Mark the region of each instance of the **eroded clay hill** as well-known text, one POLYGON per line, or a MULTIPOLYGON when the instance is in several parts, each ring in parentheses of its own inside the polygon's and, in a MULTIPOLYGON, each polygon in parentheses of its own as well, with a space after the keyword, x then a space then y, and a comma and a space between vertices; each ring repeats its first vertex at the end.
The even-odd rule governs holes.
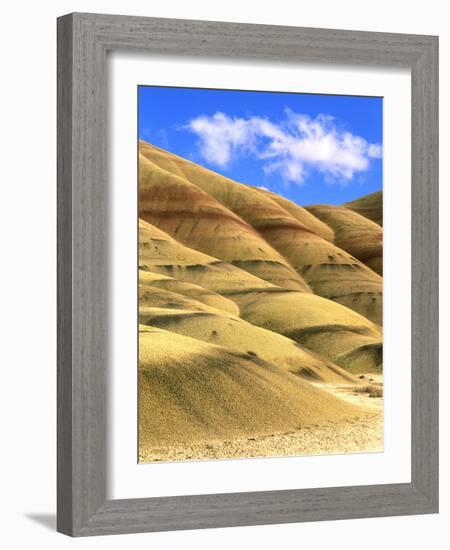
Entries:
POLYGON ((369 219, 381 226, 383 226, 383 196, 381 190, 347 203, 343 205, 349 208, 369 219))
MULTIPOLYGON (((239 324, 228 315, 237 316, 253 325, 286 337, 299 344, 302 348, 320 356, 326 362, 341 366, 352 372, 370 371, 380 368, 382 339, 379 327, 368 319, 346 307, 309 292, 303 292, 276 286, 242 269, 187 247, 147 222, 140 221, 139 244, 140 288, 140 309, 141 323, 150 325, 154 323, 166 328, 164 316, 169 316, 171 324, 184 334, 194 337, 197 331, 200 338, 202 322, 210 327, 212 342, 224 339, 224 332, 216 327, 229 323, 234 324, 234 337, 238 342, 238 332, 248 330, 251 335, 250 327, 239 324), (182 314, 184 309, 198 314, 188 316, 182 314), (210 315, 204 315, 200 321, 201 313, 210 311, 210 315)), ((312 366, 309 361, 301 362, 297 353, 290 368, 299 372, 312 366)), ((266 356, 258 346, 254 349, 247 343, 248 351, 253 351, 262 357, 266 356)), ((271 344, 279 349, 280 342, 279 338, 271 344)))
POLYGON ((139 444, 143 454, 179 445, 262 437, 357 420, 363 412, 358 406, 339 398, 326 389, 328 385, 361 386, 360 375, 382 370, 382 326, 381 227, 368 219, 375 212, 374 199, 351 206, 305 208, 271 192, 241 184, 146 143, 140 141, 139 172, 139 444))
POLYGON ((377 273, 382 275, 383 249, 383 231, 381 226, 351 209, 345 206, 323 205, 315 205, 313 206, 308 206, 307 210, 330 227, 334 233, 334 242, 338 247, 343 249, 358 259, 377 273))
POLYGON ((352 420, 361 413, 357 407, 342 400, 277 366, 253 355, 153 327, 142 326, 139 333, 140 359, 139 410, 140 448, 154 449, 162 446, 166 448, 203 441, 232 440, 241 437, 253 437, 290 432, 324 423, 338 423, 344 420, 352 420))
MULTIPOLYGON (((159 165, 148 155, 141 152, 139 162, 140 186, 139 209, 141 218, 166 232, 180 242, 200 251, 237 266, 263 279, 282 287, 306 291, 311 291, 303 279, 273 247, 248 223, 209 194, 186 178, 169 171, 164 167, 159 165)), ((149 147, 143 147, 143 152, 147 151, 149 147)))
POLYGON ((382 277, 354 255, 338 245, 333 227, 302 207, 275 195, 231 180, 203 167, 144 142, 140 142, 140 216, 160 228, 185 245, 208 254, 240 268, 280 287, 313 293, 346 306, 378 324, 382 325, 382 277))

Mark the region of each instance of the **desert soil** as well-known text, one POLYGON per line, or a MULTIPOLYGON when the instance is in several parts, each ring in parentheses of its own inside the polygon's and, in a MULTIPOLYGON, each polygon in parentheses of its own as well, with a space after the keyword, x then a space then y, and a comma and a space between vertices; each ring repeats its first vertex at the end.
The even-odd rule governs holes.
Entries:
MULTIPOLYGON (((329 423, 319 426, 307 427, 293 432, 256 438, 240 438, 230 441, 212 441, 161 449, 155 448, 140 449, 139 462, 175 461, 221 459, 258 457, 291 456, 377 452, 383 452, 383 397, 369 397, 369 393, 361 393, 354 391, 354 386, 338 384, 316 384, 346 401, 360 406, 366 413, 349 421, 338 423, 329 423)), ((370 374, 366 376, 368 384, 382 388, 382 375, 370 374)))
POLYGON ((140 461, 166 461, 323 454, 382 451, 383 438, 382 421, 382 384, 371 372, 382 372, 382 228, 373 221, 381 220, 382 192, 367 196, 346 205, 309 205, 307 209, 281 196, 234 181, 193 162, 142 141, 139 145, 139 436, 140 461))

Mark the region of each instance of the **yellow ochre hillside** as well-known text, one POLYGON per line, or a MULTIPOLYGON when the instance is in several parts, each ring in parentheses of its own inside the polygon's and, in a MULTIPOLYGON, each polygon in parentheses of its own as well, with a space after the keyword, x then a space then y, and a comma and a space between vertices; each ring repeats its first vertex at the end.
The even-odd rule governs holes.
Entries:
MULTIPOLYGON (((239 183, 143 141, 139 142, 139 452, 141 461, 234 456, 260 456, 286 444, 286 454, 307 452, 309 437, 317 429, 329 439, 326 448, 364 450, 356 445, 359 421, 382 411, 366 403, 363 395, 380 395, 382 368, 382 193, 340 206, 317 205, 305 208, 269 191, 239 183)), ((377 431, 375 449, 383 437, 377 431)))
POLYGON ((288 210, 282 206, 290 202, 285 199, 273 200, 272 195, 234 181, 182 158, 142 142, 140 146, 140 216, 186 245, 241 268, 280 287, 314 293, 344 305, 365 316, 378 324, 382 325, 382 278, 346 250, 333 244, 333 230, 305 209, 292 203, 288 210))
POLYGON ((354 256, 382 276, 382 259, 383 231, 381 226, 360 214, 354 210, 344 206, 316 205, 307 207, 308 211, 328 225, 334 231, 334 243, 338 246, 354 256))
POLYGON ((383 199, 382 192, 378 191, 347 203, 344 206, 351 209, 360 214, 380 225, 383 226, 383 199))

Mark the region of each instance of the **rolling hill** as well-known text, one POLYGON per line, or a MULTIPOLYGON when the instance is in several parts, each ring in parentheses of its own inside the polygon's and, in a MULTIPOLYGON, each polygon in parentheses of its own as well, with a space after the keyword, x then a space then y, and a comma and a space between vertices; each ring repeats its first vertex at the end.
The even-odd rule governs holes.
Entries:
POLYGON ((339 247, 355 257, 381 276, 383 258, 382 254, 383 238, 383 232, 381 226, 348 207, 327 205, 307 206, 308 211, 328 225, 334 231, 334 243, 339 247))
POLYGON ((313 426, 319 423, 336 423, 363 414, 357 407, 349 404, 278 367, 259 358, 205 342, 152 327, 142 327, 139 334, 140 357, 139 372, 140 443, 143 447, 174 446, 186 443, 232 439, 242 436, 257 437, 261 435, 283 433, 313 426))
POLYGON ((377 324, 382 324, 382 279, 378 274, 352 255, 332 242, 333 230, 305 209, 292 203, 286 210, 287 199, 273 200, 271 194, 233 181, 194 163, 140 141, 140 214, 143 219, 152 223, 182 243, 243 269, 277 286, 294 290, 309 291, 342 304, 369 318, 377 324))
POLYGON ((346 207, 351 209, 383 227, 383 199, 382 192, 378 191, 350 202, 344 203, 346 207))
POLYGON ((206 192, 183 177, 168 171, 155 163, 144 154, 140 154, 139 164, 140 178, 139 207, 140 217, 166 232, 181 243, 241 268, 278 286, 299 290, 309 291, 309 287, 302 278, 270 244, 263 239, 254 228, 206 192))
POLYGON ((382 227, 360 212, 365 208, 372 216, 376 210, 374 198, 341 206, 318 205, 305 208, 267 190, 239 183, 143 141, 139 142, 139 442, 144 455, 163 453, 163 448, 213 441, 234 441, 242 437, 256 439, 355 420, 367 412, 356 403, 339 397, 328 388, 364 388, 368 377, 382 373, 382 227))
MULTIPOLYGON (((364 350, 364 355, 371 355, 371 360, 366 362, 366 370, 378 368, 380 364, 381 332, 378 326, 363 316, 339 304, 308 292, 302 292, 278 287, 239 268, 184 246, 147 222, 140 221, 139 249, 141 280, 145 277, 150 281, 155 279, 157 274, 172 278, 176 282, 172 285, 172 290, 182 283, 190 288, 194 285, 227 299, 227 312, 232 310, 230 302, 235 305, 241 318, 259 327, 274 331, 296 341, 314 353, 323 353, 327 360, 333 361, 339 365, 342 361, 349 371, 361 371, 360 367, 353 369, 353 364, 360 364, 359 350, 364 350), (319 337, 330 340, 322 352, 322 345, 316 345, 319 337), (369 343, 373 345, 369 352, 367 347, 369 343), (337 345, 330 345, 331 341, 335 341, 337 345)), ((159 307, 155 294, 149 304, 159 307)), ((176 302, 172 299, 173 305, 180 303, 181 295, 176 302)), ((146 302, 140 300, 140 308, 144 307, 146 302)))
POLYGON ((248 322, 236 315, 206 305, 193 299, 140 282, 139 289, 139 322, 143 325, 161 328, 168 331, 225 347, 260 358, 284 368, 295 374, 308 379, 329 383, 340 382, 356 382, 353 376, 319 355, 307 350, 296 342, 274 331, 268 330, 248 322))

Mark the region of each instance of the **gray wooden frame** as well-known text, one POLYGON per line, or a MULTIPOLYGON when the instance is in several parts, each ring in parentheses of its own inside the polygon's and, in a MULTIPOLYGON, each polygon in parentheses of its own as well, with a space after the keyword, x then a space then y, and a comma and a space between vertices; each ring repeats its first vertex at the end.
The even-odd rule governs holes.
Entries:
POLYGON ((378 33, 75 13, 58 18, 58 450, 58 494, 57 527, 60 532, 75 536, 281 523, 431 513, 438 512, 438 71, 438 38, 433 36, 378 33), (281 61, 400 66, 410 68, 412 73, 412 477, 411 483, 382 485, 117 500, 106 500, 106 431, 107 315, 108 185, 106 167, 106 53, 110 50, 132 50, 157 54, 227 57, 281 61))

